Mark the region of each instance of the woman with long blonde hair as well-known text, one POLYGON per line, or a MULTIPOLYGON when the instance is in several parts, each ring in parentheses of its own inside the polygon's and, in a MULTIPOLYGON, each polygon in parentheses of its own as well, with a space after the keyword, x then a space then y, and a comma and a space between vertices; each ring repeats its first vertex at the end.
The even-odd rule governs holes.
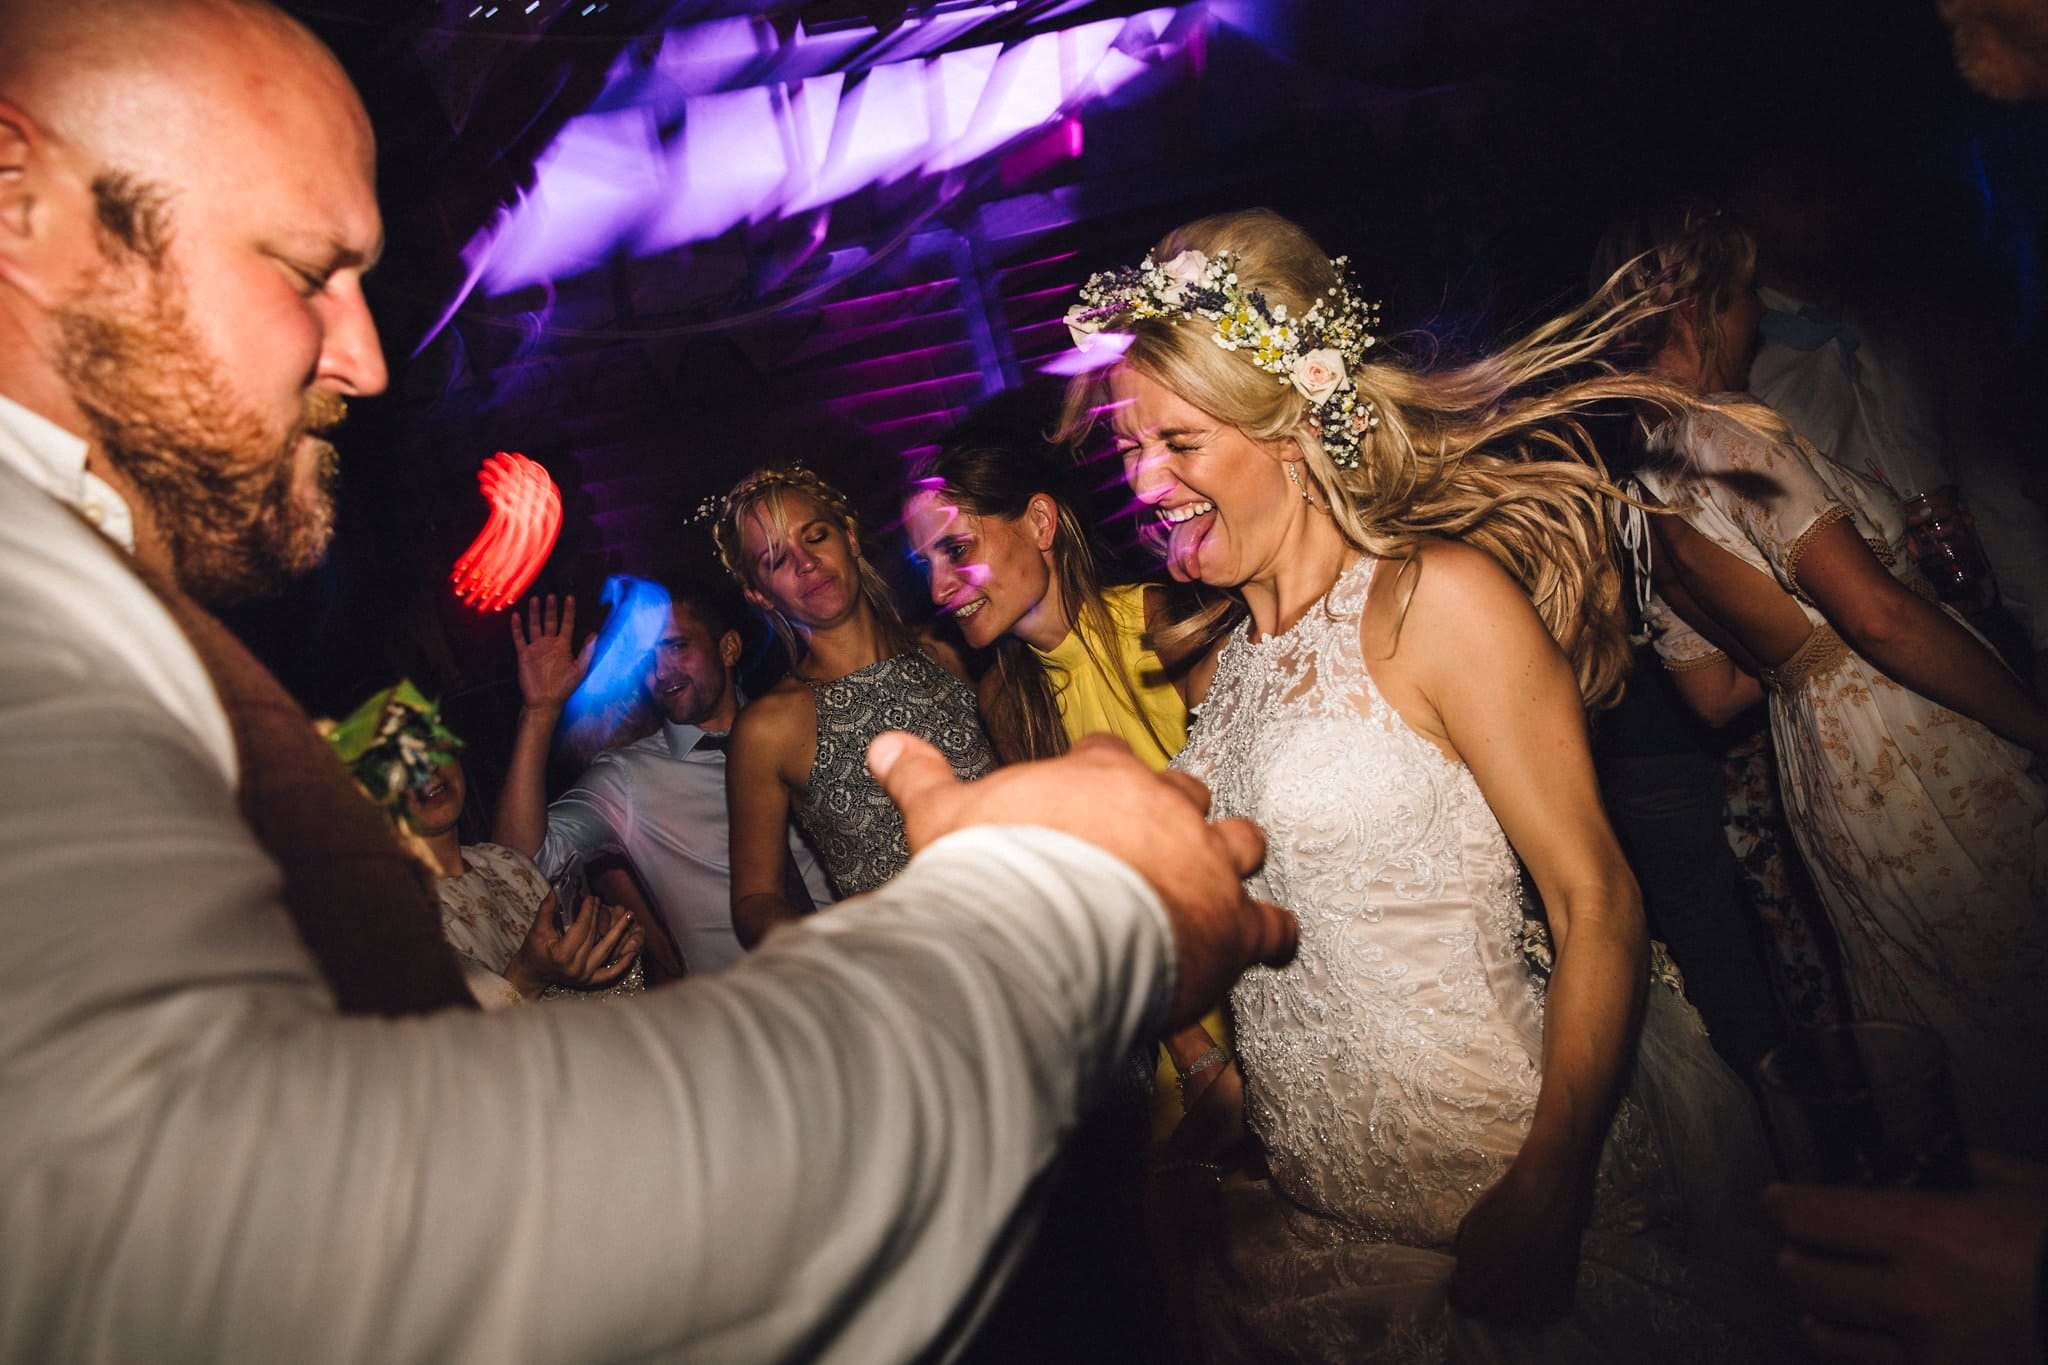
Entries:
POLYGON ((1754 1115, 1680 995, 1650 983, 1652 958, 1635 885, 1602 812, 1588 746, 1586 711, 1618 697, 1628 664, 1617 568, 1609 548, 1613 489, 1578 424, 1591 405, 1617 400, 1686 401, 1670 384, 1597 365, 1617 318, 1569 316, 1496 353, 1463 365, 1427 369, 1393 355, 1343 268, 1286 219, 1253 211, 1205 219, 1168 235, 1139 268, 1094 276, 1067 317, 1078 344, 1115 358, 1070 393, 1070 417, 1104 411, 1135 495, 1150 509, 1172 574, 1235 592, 1248 614, 1223 647, 1192 738, 1175 765, 1208 783, 1217 813, 1257 818, 1270 843, 1254 892, 1297 913, 1303 936, 1295 965, 1248 974, 1231 997, 1250 1128, 1264 1145, 1271 1180, 1183 1190, 1226 1220, 1196 1278, 1207 1341, 1219 1358, 1758 1359, 1772 1354, 1755 1321, 1761 1301, 1737 1268, 1762 1157, 1754 1115), (1548 928, 1526 923, 1522 867, 1536 886, 1548 928))
POLYGON ((2048 713, 1978 635, 1940 603, 1914 561, 1898 504, 1882 486, 1824 457, 1767 408, 1740 393, 1762 311, 1753 287, 1755 248, 1739 224, 1707 207, 1679 205, 1614 227, 1594 266, 1606 297, 1642 316, 1627 338, 1648 370, 1699 393, 1704 401, 1676 417, 1654 419, 1638 480, 1646 498, 1670 512, 1650 518, 1648 623, 1678 692, 1709 724, 1724 724, 1754 705, 1766 704, 1788 825, 1836 931, 1851 1005, 1859 1016, 1909 1020, 1929 1027, 1946 1041, 1971 1137, 1993 1149, 2048 1156, 2039 1115, 2048 1104, 2048 1077, 2035 1059, 2037 1040, 2048 1033, 2048 918, 2048 794, 2028 773, 2029 755, 2048 755, 2048 713))
POLYGON ((836 893, 843 898, 872 889, 891 878, 909 860, 900 814, 866 769, 867 744, 883 730, 904 729, 937 745, 963 780, 981 776, 995 766, 961 662, 950 648, 907 627, 884 580, 862 553, 858 520, 844 495, 807 469, 768 468, 742 478, 721 503, 712 530, 721 561, 789 650, 790 674, 742 710, 732 730, 727 766, 733 929, 750 949, 774 926, 805 911, 784 840, 792 814, 816 850, 836 893))

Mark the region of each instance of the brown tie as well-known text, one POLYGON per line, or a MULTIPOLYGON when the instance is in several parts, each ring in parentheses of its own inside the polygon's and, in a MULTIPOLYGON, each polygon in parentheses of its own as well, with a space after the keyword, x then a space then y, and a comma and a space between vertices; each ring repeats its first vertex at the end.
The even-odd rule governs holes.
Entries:
POLYGON ((181 591, 136 568, 164 603, 207 669, 232 729, 240 761, 240 805, 244 820, 283 872, 286 909, 347 1014, 404 1015, 475 1005, 443 936, 430 874, 400 848, 382 813, 354 784, 341 762, 279 682, 222 624, 181 591))

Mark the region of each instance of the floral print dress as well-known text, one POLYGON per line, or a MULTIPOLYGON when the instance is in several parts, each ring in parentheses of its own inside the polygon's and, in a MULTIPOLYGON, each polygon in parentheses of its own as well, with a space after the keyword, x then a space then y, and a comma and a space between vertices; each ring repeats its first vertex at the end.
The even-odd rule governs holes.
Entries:
MULTIPOLYGON (((1858 1016, 1913 1021, 1935 1030, 1947 1043, 1971 1140, 1991 1147, 2039 1154, 2043 1141, 2038 1115, 2048 1111, 2048 1070, 2039 1063, 2040 1041, 2048 1036, 2048 799, 2028 773, 2026 752, 1897 682, 1848 647, 1798 587, 1799 557, 1814 535, 1846 519, 1909 587, 1918 574, 1897 550, 1905 537, 1899 514, 1884 493, 1820 458, 1795 435, 1773 440, 1733 415, 1731 400, 1664 427, 1655 443, 1666 457, 1639 475, 1652 494, 1702 535, 1773 580, 1800 605, 1814 628, 1806 643, 1765 678, 1771 727, 1789 824, 1836 930, 1853 1009, 1858 1016)), ((1722 654, 1655 597, 1646 615, 1667 668, 1681 670, 1718 661, 1722 654)))
MULTIPOLYGON (((463 872, 439 879, 437 886, 444 938, 454 950, 474 999, 487 1011, 523 1003, 521 995, 503 974, 518 953, 532 927, 534 917, 550 893, 550 883, 528 857, 508 847, 488 842, 461 846, 463 872)), ((588 999, 641 992, 646 989, 644 963, 637 959, 625 975, 611 986, 589 991, 549 985, 542 998, 588 999)))

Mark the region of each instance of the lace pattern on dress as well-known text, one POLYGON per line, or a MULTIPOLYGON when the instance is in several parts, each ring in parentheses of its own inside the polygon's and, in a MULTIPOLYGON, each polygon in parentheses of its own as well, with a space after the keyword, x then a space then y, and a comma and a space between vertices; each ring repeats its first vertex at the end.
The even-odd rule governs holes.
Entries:
MULTIPOLYGON (((1265 1145, 1277 1186, 1324 1225, 1320 1235, 1446 1246, 1478 1195, 1501 1175, 1528 1131, 1540 1078, 1541 986, 1521 955, 1524 908, 1519 864, 1470 772, 1406 724, 1376 690, 1360 653, 1359 624, 1374 568, 1369 558, 1348 569, 1319 605, 1288 630, 1256 643, 1242 624, 1224 647, 1193 738, 1175 764, 1209 783, 1217 816, 1250 816, 1267 831, 1270 852, 1250 890, 1296 912, 1302 929, 1296 961, 1284 970, 1252 969, 1232 994, 1250 1122, 1265 1145)), ((1626 1105, 1615 1129, 1635 1168, 1652 1159, 1626 1105)), ((1625 1224, 1641 1221, 1642 1201, 1626 1199, 1611 1207, 1625 1224)))
POLYGON ((1480 1027, 1495 1004, 1480 960, 1478 935, 1517 933, 1522 918, 1512 859, 1469 777, 1395 717, 1371 684, 1356 640, 1373 565, 1361 560, 1292 629, 1255 644, 1243 624, 1223 649, 1196 737, 1177 763, 1210 784, 1219 814, 1251 816, 1269 833, 1269 861, 1251 884, 1256 894, 1288 906, 1301 918, 1301 942, 1293 967, 1249 972, 1233 995, 1251 1122, 1266 1145, 1278 1184, 1307 1208, 1373 1236, 1446 1242, 1465 1208, 1504 1169, 1509 1152, 1488 1134, 1502 1125, 1525 1131, 1535 1092, 1535 1067, 1516 1040, 1480 1027), (1466 876, 1464 844, 1470 835, 1498 847, 1492 867, 1481 869, 1477 916, 1433 926, 1425 955, 1394 950, 1379 928, 1394 907, 1438 901, 1466 876))
POLYGON ((817 722, 816 752, 808 785, 795 814, 815 846, 836 893, 843 899, 880 886, 902 869, 909 859, 900 813, 868 771, 865 757, 868 744, 885 730, 904 730, 938 746, 962 781, 979 778, 995 768, 995 757, 982 729, 973 692, 916 647, 836 679, 807 683, 814 697, 817 722))

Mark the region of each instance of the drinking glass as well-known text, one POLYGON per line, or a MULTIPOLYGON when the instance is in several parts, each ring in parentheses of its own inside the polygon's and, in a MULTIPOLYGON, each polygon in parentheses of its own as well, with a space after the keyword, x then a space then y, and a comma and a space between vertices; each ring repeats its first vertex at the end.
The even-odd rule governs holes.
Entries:
POLYGON ((1915 1024, 1872 1020, 1797 1032, 1763 1059, 1758 1068, 1770 1126, 1786 1177, 1796 1182, 1871 1187, 1966 1188, 1971 1182, 1966 1143, 1956 1110, 1945 1048, 1937 1035, 1915 1024))
POLYGON ((1900 507, 1908 529, 1907 548, 1942 600, 1967 611, 1990 605, 1991 575, 1976 528, 1975 518, 1951 484, 1904 499, 1900 507))

